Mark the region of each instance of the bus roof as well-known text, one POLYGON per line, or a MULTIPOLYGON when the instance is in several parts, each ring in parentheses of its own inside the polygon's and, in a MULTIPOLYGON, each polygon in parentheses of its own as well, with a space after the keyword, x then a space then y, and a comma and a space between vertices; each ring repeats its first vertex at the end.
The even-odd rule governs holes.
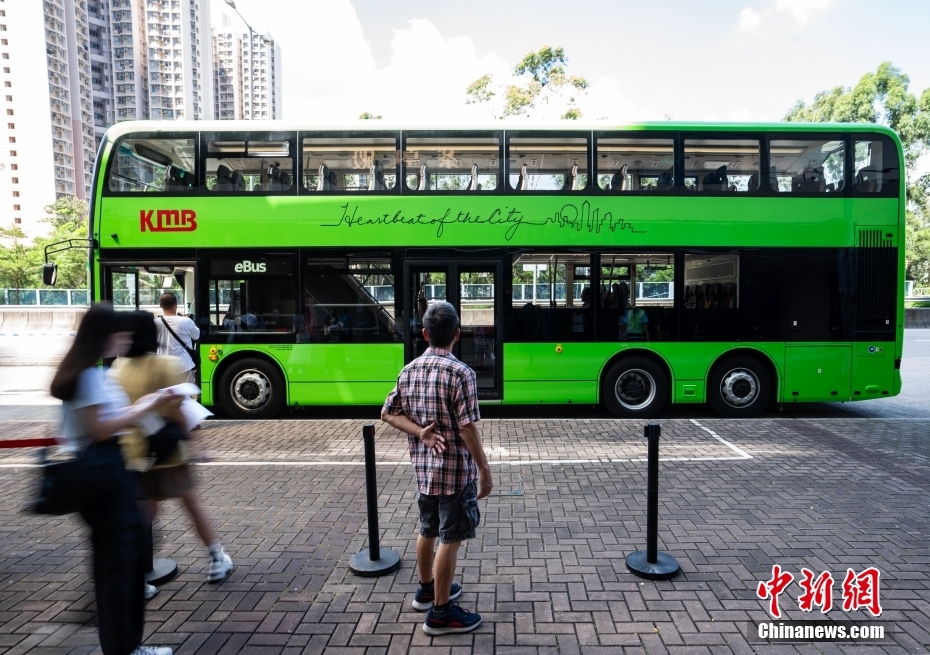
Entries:
POLYGON ((811 123, 789 122, 748 123, 694 122, 679 122, 671 121, 616 124, 598 123, 536 123, 512 121, 503 121, 483 124, 450 126, 395 124, 378 121, 359 121, 352 123, 321 125, 280 121, 212 121, 126 121, 115 124, 107 130, 106 138, 112 141, 127 134, 141 132, 156 133, 161 132, 174 133, 191 131, 222 132, 250 131, 271 132, 311 132, 315 131, 338 132, 443 131, 488 131, 505 130, 567 132, 618 131, 634 131, 757 132, 857 132, 884 133, 899 142, 897 134, 887 126, 867 123, 811 123))

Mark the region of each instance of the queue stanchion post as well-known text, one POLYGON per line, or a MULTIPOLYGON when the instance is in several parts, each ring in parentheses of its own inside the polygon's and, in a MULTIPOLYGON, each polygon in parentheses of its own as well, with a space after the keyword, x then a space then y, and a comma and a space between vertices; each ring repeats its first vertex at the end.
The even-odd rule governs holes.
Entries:
POLYGON ((376 474, 376 466, 374 440, 375 434, 375 427, 373 423, 368 423, 363 426, 363 432, 365 459, 367 505, 369 542, 369 548, 361 551, 352 557, 350 563, 350 569, 354 574, 365 577, 374 577, 389 574, 399 569, 401 561, 400 555, 392 549, 384 549, 380 548, 378 520, 378 496, 376 474))
POLYGON ((175 560, 168 558, 154 558, 154 533, 152 524, 149 524, 146 531, 145 542, 143 546, 143 556, 145 560, 146 569, 145 580, 148 583, 156 586, 172 580, 178 573, 178 565, 175 560))
POLYGON ((645 579, 658 580, 670 579, 680 572, 680 567, 676 559, 667 553, 658 551, 658 499, 659 477, 659 446, 661 431, 659 423, 652 420, 643 430, 648 443, 647 472, 647 543, 646 550, 636 551, 626 556, 626 566, 631 573, 645 579))

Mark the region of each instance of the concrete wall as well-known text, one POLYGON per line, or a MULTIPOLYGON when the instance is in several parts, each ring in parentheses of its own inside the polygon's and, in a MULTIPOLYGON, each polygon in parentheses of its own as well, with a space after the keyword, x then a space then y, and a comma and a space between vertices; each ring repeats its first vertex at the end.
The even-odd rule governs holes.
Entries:
POLYGON ((8 336, 13 335, 64 334, 76 332, 81 320, 88 308, 82 307, 47 307, 25 306, 2 306, 0 310, 0 335, 8 336))
POLYGON ((905 308, 905 328, 917 328, 930 329, 930 308, 905 308))

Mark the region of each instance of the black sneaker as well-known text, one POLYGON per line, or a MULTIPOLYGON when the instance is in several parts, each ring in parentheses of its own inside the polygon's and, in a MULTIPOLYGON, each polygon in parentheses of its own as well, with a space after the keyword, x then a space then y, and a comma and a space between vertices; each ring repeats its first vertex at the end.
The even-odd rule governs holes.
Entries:
POLYGON ((460 607, 450 603, 449 609, 440 616, 436 616, 434 608, 428 612, 422 629, 426 634, 435 636, 456 633, 464 633, 472 631, 479 627, 482 621, 481 614, 468 612, 460 607))
MULTIPOLYGON (((434 604, 435 595, 434 586, 426 588, 421 586, 417 590, 414 600, 412 604, 413 608, 419 611, 425 611, 431 609, 434 604)), ((450 593, 449 600, 453 600, 459 598, 462 592, 461 586, 456 583, 452 583, 450 593)))

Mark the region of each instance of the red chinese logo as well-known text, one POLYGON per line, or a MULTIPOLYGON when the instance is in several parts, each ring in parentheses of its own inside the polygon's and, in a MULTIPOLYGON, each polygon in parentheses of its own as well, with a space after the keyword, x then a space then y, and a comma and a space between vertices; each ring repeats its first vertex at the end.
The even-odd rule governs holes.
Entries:
MULTIPOLYGON (((869 567, 857 575, 853 569, 848 569, 842 584, 843 603, 842 609, 847 612, 866 608, 873 616, 880 616, 882 612, 880 601, 880 572, 874 567, 869 567)), ((824 571, 815 578, 814 572, 806 568, 801 569, 801 578, 798 582, 802 589, 802 594, 797 598, 800 611, 811 612, 815 606, 820 607, 820 611, 825 614, 833 608, 832 596, 834 580, 830 572, 824 571)), ((773 565, 771 580, 759 582, 756 593, 761 600, 770 599, 769 611, 774 618, 779 619, 782 615, 777 599, 795 579, 792 573, 782 571, 779 565, 773 565)))
POLYGON ((183 209, 181 210, 140 210, 140 228, 142 232, 189 232, 197 229, 196 214, 193 210, 183 209))
POLYGON ((786 572, 782 573, 779 565, 773 565, 772 570, 772 578, 766 582, 760 582, 757 588, 757 596, 762 599, 770 598, 770 612, 774 618, 781 618, 781 612, 778 603, 778 598, 790 584, 794 578, 793 574, 786 572))

